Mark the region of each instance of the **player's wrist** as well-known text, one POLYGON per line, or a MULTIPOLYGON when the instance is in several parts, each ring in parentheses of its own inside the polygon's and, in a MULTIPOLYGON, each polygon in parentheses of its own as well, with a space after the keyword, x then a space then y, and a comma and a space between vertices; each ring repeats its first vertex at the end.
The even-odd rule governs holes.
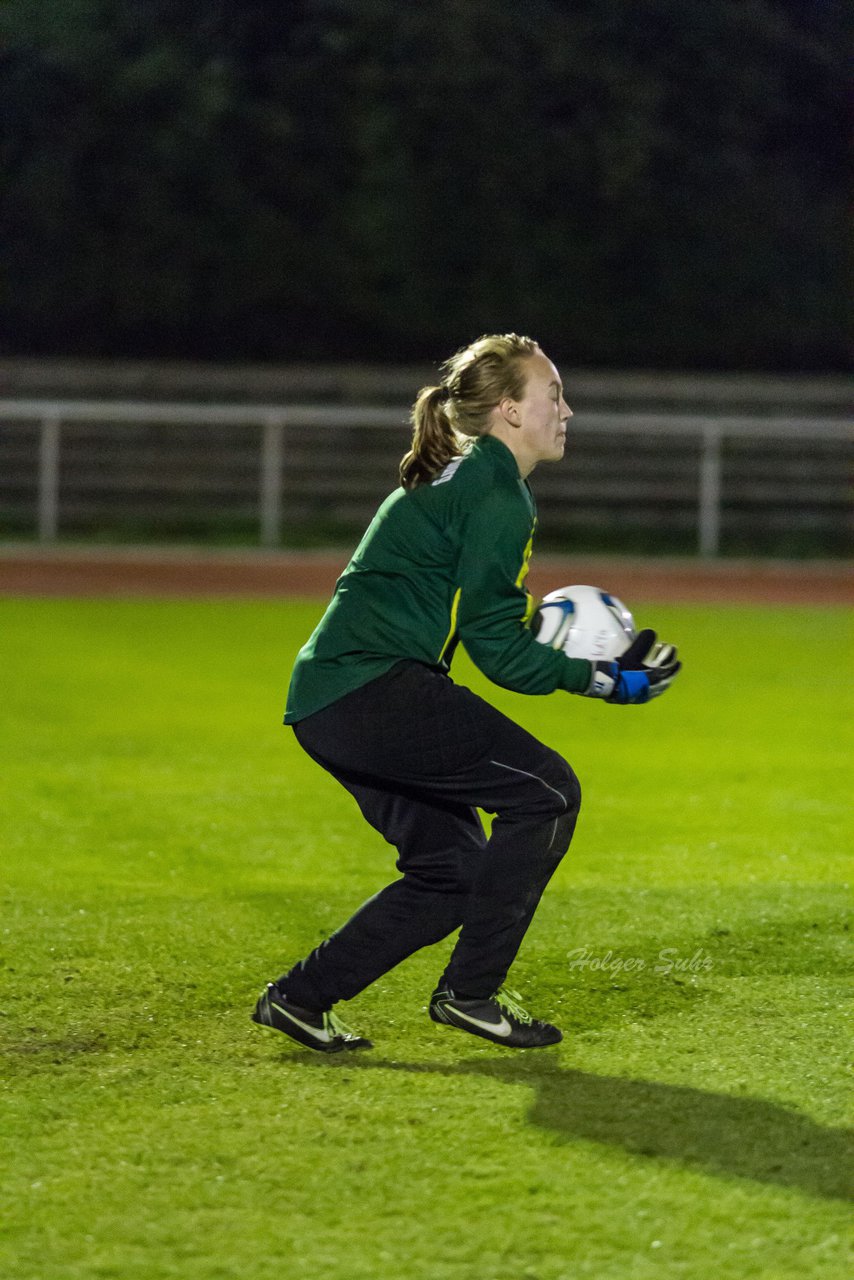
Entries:
POLYGON ((597 661, 590 663, 591 672, 588 686, 583 692, 584 696, 608 700, 612 697, 618 685, 620 674, 619 665, 614 661, 597 661))

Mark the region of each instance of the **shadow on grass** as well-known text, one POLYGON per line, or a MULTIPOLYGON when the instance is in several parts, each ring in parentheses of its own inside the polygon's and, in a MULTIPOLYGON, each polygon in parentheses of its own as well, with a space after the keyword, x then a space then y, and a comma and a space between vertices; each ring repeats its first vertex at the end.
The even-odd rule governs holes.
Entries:
MULTIPOLYGON (((854 1190, 851 1176, 854 1136, 850 1129, 825 1127, 802 1114, 765 1099, 722 1094, 691 1087, 593 1074, 548 1063, 483 1059, 455 1064, 407 1063, 346 1054, 335 1058, 339 1069, 379 1070, 452 1076, 479 1075, 532 1087, 536 1093, 528 1118, 529 1122, 566 1140, 581 1139, 618 1147, 635 1155, 675 1161, 703 1171, 797 1189, 812 1196, 833 1199, 850 1199, 854 1190)), ((311 1066, 322 1067, 330 1062, 311 1060, 311 1066)))

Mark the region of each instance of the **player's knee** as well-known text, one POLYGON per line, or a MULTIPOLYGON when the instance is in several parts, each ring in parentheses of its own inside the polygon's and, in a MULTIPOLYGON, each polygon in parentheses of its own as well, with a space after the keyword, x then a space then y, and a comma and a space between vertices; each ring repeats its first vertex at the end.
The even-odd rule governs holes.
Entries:
POLYGON ((581 788, 579 780, 576 774, 567 762, 563 761, 566 772, 566 791, 567 809, 573 816, 577 816, 580 809, 581 801, 581 788))
POLYGON ((581 801, 581 789, 579 781, 574 771, 565 759, 557 753, 552 753, 551 762, 551 775, 547 781, 555 796, 554 801, 556 816, 577 816, 581 801))
POLYGON ((567 763, 559 757, 561 767, 560 772, 561 776, 559 789, 564 799, 564 808, 555 814, 546 855, 552 868, 556 867, 569 848, 574 833, 581 800, 581 789, 576 775, 567 763))
POLYGON ((500 803, 496 810, 504 820, 523 822, 550 820, 568 815, 573 818, 577 815, 580 803, 580 785, 572 767, 556 752, 544 749, 526 769, 497 762, 500 768, 509 770, 510 776, 502 773, 502 791, 500 803))

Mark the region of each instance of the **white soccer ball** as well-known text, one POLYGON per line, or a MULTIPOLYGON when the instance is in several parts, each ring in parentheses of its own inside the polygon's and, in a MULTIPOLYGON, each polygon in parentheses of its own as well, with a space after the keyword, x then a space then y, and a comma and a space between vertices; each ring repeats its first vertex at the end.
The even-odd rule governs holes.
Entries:
POLYGON ((599 661, 613 660, 627 649, 636 636, 635 624, 631 613, 618 598, 599 588, 587 585, 571 585, 549 593, 540 604, 535 623, 535 637, 538 642, 563 652, 568 657, 599 661))

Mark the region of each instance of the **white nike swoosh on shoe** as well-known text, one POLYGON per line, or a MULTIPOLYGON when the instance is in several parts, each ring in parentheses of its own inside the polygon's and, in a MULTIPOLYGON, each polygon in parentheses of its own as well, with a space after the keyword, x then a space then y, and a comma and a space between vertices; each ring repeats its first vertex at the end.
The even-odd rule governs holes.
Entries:
POLYGON ((327 1026, 319 1029, 303 1022, 290 1012, 271 999, 270 1003, 283 1015, 295 1024, 311 1035, 314 1039, 328 1043, 333 1038, 327 1026))
POLYGON ((511 1025, 503 1015, 498 1023, 489 1022, 475 1018, 463 1012, 457 1006, 451 1006, 454 1016, 461 1018, 477 1027, 502 1037, 506 1037, 510 1035, 513 1029, 511 1025))

